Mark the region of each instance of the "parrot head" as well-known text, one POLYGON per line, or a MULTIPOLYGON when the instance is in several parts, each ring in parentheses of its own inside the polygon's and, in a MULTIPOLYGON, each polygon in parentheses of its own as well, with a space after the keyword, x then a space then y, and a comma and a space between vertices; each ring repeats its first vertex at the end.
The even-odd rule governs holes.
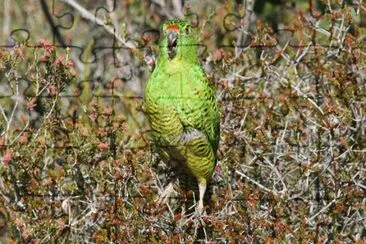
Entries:
POLYGON ((196 35, 194 30, 192 26, 186 21, 178 19, 174 19, 166 22, 163 26, 163 37, 162 46, 168 57, 170 61, 176 57, 180 57, 184 56, 187 57, 196 55, 197 46, 196 39, 196 35))

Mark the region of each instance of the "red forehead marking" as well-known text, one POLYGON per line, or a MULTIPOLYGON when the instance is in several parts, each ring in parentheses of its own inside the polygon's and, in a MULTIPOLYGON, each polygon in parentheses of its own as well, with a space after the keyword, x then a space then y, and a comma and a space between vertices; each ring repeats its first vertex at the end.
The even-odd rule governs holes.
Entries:
POLYGON ((168 24, 167 29, 172 30, 179 30, 179 26, 177 25, 171 24, 173 25, 169 25, 168 24))

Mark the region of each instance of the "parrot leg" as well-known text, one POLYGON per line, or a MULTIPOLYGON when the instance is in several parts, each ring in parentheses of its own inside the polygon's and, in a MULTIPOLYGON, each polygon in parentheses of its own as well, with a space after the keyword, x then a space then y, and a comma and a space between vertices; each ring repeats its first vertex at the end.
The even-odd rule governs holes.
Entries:
POLYGON ((157 201, 158 204, 164 204, 166 203, 168 199, 174 191, 174 185, 172 181, 171 181, 160 195, 158 200, 157 201))
POLYGON ((199 199, 198 208, 199 214, 202 214, 204 210, 204 197, 207 186, 207 185, 206 181, 200 181, 199 184, 199 199))

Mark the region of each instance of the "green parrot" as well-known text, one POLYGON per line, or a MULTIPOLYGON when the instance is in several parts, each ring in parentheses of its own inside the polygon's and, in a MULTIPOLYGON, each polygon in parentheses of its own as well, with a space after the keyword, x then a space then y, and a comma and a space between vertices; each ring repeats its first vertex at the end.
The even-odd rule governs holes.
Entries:
POLYGON ((162 159, 178 172, 183 172, 197 180, 199 195, 198 209, 201 214, 204 208, 204 197, 207 186, 213 174, 217 159, 216 154, 219 142, 219 112, 215 96, 215 90, 210 87, 210 83, 201 67, 197 54, 197 43, 195 30, 188 22, 178 19, 174 19, 166 22, 163 26, 163 32, 157 64, 147 84, 145 92, 145 106, 152 133, 153 140, 162 159))

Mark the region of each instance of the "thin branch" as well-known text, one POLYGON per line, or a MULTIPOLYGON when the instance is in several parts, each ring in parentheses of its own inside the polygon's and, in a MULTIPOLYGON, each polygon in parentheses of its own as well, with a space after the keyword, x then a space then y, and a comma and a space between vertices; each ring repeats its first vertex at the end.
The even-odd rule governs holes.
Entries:
POLYGON ((29 123, 30 122, 28 118, 28 120, 26 124, 20 133, 11 141, 10 145, 14 144, 14 142, 16 142, 21 135, 28 129, 29 123))
POLYGON ((6 115, 4 110, 0 104, 0 111, 6 123, 8 123, 8 119, 6 115))
POLYGON ((117 33, 116 32, 114 28, 110 26, 105 24, 104 21, 98 18, 93 14, 89 12, 89 11, 73 0, 63 0, 61 1, 69 5, 79 12, 82 18, 92 21, 97 24, 103 27, 106 31, 114 36, 121 43, 127 48, 130 49, 136 49, 136 47, 133 43, 129 42, 127 42, 117 33))
POLYGON ((250 26, 251 26, 250 22, 253 12, 255 1, 256 0, 243 0, 243 4, 245 8, 244 18, 242 19, 240 24, 241 28, 238 29, 239 31, 236 42, 235 53, 237 54, 235 55, 237 58, 242 51, 243 50, 243 46, 247 43, 249 30, 250 26))
MULTIPOLYGON (((10 20, 11 15, 9 14, 11 13, 10 8, 10 0, 4 0, 3 10, 4 16, 4 21, 2 25, 3 25, 3 36, 4 38, 10 34, 9 32, 10 20)), ((5 43, 6 40, 1 40, 5 43)))
POLYGON ((309 223, 313 220, 320 214, 329 208, 332 204, 336 202, 336 199, 334 199, 330 202, 324 207, 311 217, 312 218, 307 219, 306 223, 308 224, 309 223))
POLYGON ((184 16, 182 9, 182 1, 178 0, 173 0, 172 3, 174 7, 174 11, 176 16, 180 18, 183 18, 184 16))
POLYGON ((65 41, 60 33, 58 28, 56 26, 54 22, 48 7, 46 0, 40 0, 40 3, 44 14, 51 28, 54 35, 60 44, 65 47, 67 45, 65 41))
POLYGON ((15 88, 16 90, 15 102, 14 106, 12 110, 12 112, 9 118, 8 118, 6 131, 5 138, 5 143, 7 143, 9 131, 10 131, 10 127, 12 123, 14 116, 18 106, 19 100, 19 83, 17 80, 15 86, 17 87, 15 88))
POLYGON ((169 19, 173 17, 170 13, 170 12, 167 8, 164 0, 152 0, 152 2, 160 6, 165 15, 169 18, 169 19))
POLYGON ((266 187, 254 180, 249 177, 243 173, 237 170, 234 172, 236 173, 243 177, 260 188, 261 189, 278 197, 279 196, 277 192, 273 191, 266 187))

